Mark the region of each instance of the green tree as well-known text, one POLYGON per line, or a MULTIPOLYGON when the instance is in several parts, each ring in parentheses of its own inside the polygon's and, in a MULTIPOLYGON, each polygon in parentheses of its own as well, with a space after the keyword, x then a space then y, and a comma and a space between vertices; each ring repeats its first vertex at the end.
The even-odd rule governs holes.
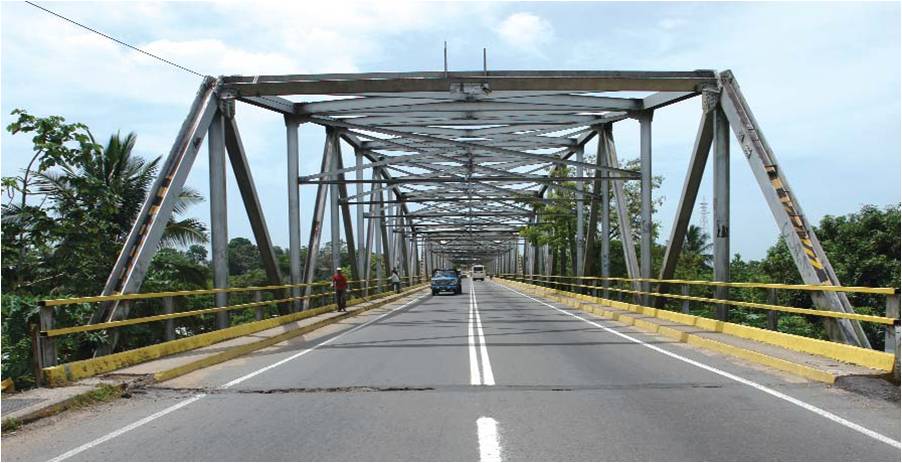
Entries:
POLYGON ((246 238, 238 237, 229 241, 228 246, 228 263, 230 275, 241 275, 252 270, 262 270, 262 262, 259 251, 256 245, 246 238))
MULTIPOLYGON (((92 143, 82 143, 80 148, 56 159, 47 169, 33 172, 29 187, 12 192, 12 197, 29 195, 41 201, 30 207, 27 216, 9 205, 4 205, 4 228, 9 224, 16 230, 28 230, 28 234, 3 232, 4 257, 8 249, 17 249, 35 264, 30 271, 19 273, 16 266, 3 265, 3 284, 25 288, 32 294, 70 293, 81 294, 95 294, 99 292, 138 213, 158 169, 159 157, 148 162, 133 153, 136 137, 132 133, 123 138, 115 133, 104 148, 92 143)), ((186 245, 206 242, 206 230, 198 220, 193 218, 173 219, 167 225, 161 245, 186 245)), ((197 192, 186 188, 180 193, 174 215, 182 214, 190 205, 203 200, 197 192)), ((60 151, 47 148, 48 152, 60 151)))
MULTIPOLYGON (((557 274, 573 274, 573 256, 576 252, 576 194, 573 190, 576 186, 576 182, 565 182, 561 184, 569 188, 549 188, 545 196, 546 202, 539 202, 525 197, 520 202, 534 208, 539 214, 539 225, 523 227, 520 234, 529 242, 540 246, 548 244, 551 248, 553 257, 553 272, 557 274)), ((611 192, 610 222, 611 256, 611 276, 626 276, 626 266, 622 256, 620 240, 621 233, 612 191, 611 192)), ((624 190, 634 242, 638 246, 641 231, 640 225, 641 193, 639 181, 624 182, 624 190)), ((585 237, 590 233, 598 233, 589 222, 591 202, 591 198, 587 195, 583 203, 586 220, 585 237)), ((564 166, 558 166, 552 171, 551 176, 569 176, 572 170, 564 166)), ((632 170, 638 170, 640 165, 638 158, 623 163, 622 168, 632 170)), ((587 256, 597 256, 600 252, 600 240, 596 239, 591 249, 587 249, 587 256)), ((664 197, 654 197, 652 203, 653 215, 663 203, 664 197)), ((652 180, 653 192, 660 187, 664 177, 654 176, 652 180)), ((652 231, 653 241, 657 238, 659 231, 659 222, 654 221, 652 231)), ((587 272, 599 273, 600 265, 588 265, 587 272)), ((586 182, 586 191, 595 193, 593 182, 586 182)), ((593 156, 588 156, 587 162, 594 162, 593 156)), ((663 251, 653 251, 662 255, 663 251)))
POLYGON ((36 278, 35 274, 41 263, 40 253, 52 238, 53 221, 39 205, 30 204, 29 199, 33 191, 36 174, 58 165, 65 164, 78 157, 80 153, 94 150, 98 148, 86 126, 80 123, 68 124, 62 116, 36 117, 21 109, 16 109, 10 114, 18 118, 6 127, 11 134, 27 133, 32 135, 32 157, 22 172, 22 176, 2 178, 2 183, 8 198, 2 209, 4 230, 3 253, 5 262, 3 266, 4 286, 17 288, 36 278))

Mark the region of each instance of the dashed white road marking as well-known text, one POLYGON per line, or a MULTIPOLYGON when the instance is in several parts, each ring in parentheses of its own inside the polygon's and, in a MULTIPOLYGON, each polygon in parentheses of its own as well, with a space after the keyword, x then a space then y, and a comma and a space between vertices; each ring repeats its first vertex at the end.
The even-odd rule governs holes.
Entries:
POLYGON ((874 439, 902 450, 902 443, 882 434, 864 427, 818 407, 755 382, 747 379, 677 354, 657 346, 652 345, 633 337, 590 320, 574 313, 563 310, 545 302, 520 292, 504 285, 499 285, 515 293, 594 326, 672 358, 708 371, 748 386, 807 410, 874 439))
MULTIPOLYGON (((65 460, 133 430, 193 403, 207 396, 204 392, 193 396, 176 404, 116 430, 90 442, 57 456, 49 461, 55 462, 65 460)), ((397 307, 363 324, 317 344, 312 347, 246 375, 219 386, 219 389, 226 389, 306 354, 322 346, 330 343, 344 336, 357 331, 376 322, 385 317, 423 298, 420 296, 397 307)))
POLYGON ((490 417, 480 417, 477 421, 477 428, 480 457, 480 462, 502 462, 501 449, 497 427, 497 421, 490 417))

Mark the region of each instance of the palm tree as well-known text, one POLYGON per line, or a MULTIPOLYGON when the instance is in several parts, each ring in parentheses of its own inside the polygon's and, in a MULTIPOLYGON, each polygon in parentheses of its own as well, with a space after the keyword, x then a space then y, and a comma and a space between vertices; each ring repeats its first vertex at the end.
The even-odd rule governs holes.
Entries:
MULTIPOLYGON (((123 242, 137 216, 158 171, 160 157, 147 161, 132 153, 137 139, 135 133, 130 133, 123 138, 118 132, 110 137, 109 141, 103 149, 82 152, 76 162, 61 166, 61 172, 40 173, 39 190, 53 200, 64 202, 76 199, 86 200, 85 193, 98 193, 98 189, 105 190, 102 196, 113 201, 108 205, 116 209, 111 218, 117 232, 116 242, 123 242)), ((189 207, 203 201, 202 194, 190 188, 183 188, 173 209, 173 215, 167 223, 160 245, 164 247, 174 246, 187 247, 193 244, 202 244, 208 241, 206 227, 196 218, 175 218, 186 212, 189 207)))
POLYGON ((710 266, 714 257, 710 252, 713 246, 710 240, 710 235, 699 227, 695 225, 690 225, 687 230, 685 238, 683 243, 682 250, 683 255, 690 256, 696 256, 700 258, 702 264, 706 266, 710 266))

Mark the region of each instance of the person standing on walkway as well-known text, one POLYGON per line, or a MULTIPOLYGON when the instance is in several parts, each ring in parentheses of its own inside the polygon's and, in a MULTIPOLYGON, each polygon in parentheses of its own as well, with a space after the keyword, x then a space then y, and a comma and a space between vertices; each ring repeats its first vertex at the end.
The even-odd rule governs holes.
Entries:
POLYGON ((346 277, 342 273, 342 268, 337 268, 335 273, 332 277, 332 285, 334 289, 335 299, 338 312, 346 312, 346 293, 348 285, 346 277))
POLYGON ((397 269, 393 268, 392 270, 390 279, 392 286, 396 293, 400 293, 401 285, 401 280, 399 275, 397 269))

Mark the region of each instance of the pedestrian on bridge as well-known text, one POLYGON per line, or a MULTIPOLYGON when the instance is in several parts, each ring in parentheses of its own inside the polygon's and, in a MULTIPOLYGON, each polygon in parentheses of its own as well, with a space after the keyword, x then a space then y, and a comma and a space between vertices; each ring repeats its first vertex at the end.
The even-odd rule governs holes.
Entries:
POLYGON ((343 274, 341 268, 337 268, 334 275, 332 277, 332 285, 334 289, 335 299, 338 312, 346 312, 346 295, 348 284, 347 278, 343 274))
POLYGON ((396 268, 393 268, 391 274, 390 279, 392 286, 396 293, 400 293, 401 285, 401 281, 400 277, 396 268))

